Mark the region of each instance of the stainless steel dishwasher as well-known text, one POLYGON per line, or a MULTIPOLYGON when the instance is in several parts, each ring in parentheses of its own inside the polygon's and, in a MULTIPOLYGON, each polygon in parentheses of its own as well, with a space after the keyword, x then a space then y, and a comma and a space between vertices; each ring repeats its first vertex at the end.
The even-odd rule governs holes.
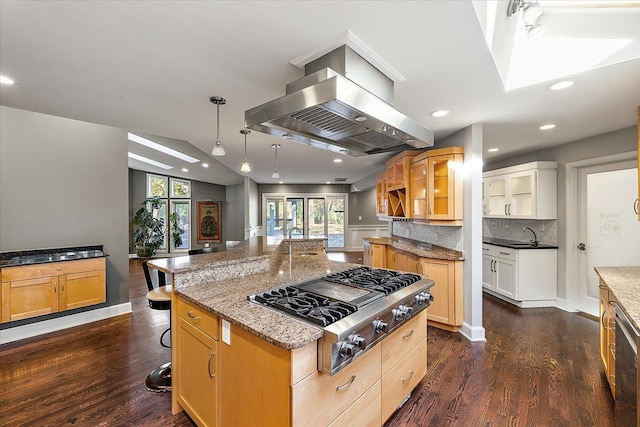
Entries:
POLYGON ((638 354, 637 349, 640 333, 635 329, 622 309, 618 306, 616 309, 616 330, 615 385, 616 389, 615 410, 615 425, 618 427, 629 427, 640 426, 640 420, 638 417, 637 399, 638 375, 638 354))

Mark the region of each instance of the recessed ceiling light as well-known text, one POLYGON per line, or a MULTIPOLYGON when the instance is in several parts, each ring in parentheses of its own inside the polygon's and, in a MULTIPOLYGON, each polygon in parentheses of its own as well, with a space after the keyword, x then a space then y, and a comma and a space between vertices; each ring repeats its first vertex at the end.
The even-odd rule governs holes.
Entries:
POLYGON ((571 81, 560 81, 550 86, 549 89, 554 90, 559 90, 567 88, 573 85, 574 83, 571 81))
POLYGON ((339 163, 343 162, 343 160, 339 158, 336 158, 334 159, 333 160, 334 163, 339 163))
POLYGON ((168 170, 168 169, 172 169, 173 167, 160 162, 155 161, 139 155, 129 152, 128 153, 128 157, 160 168, 168 170))
POLYGON ((279 184, 284 184, 284 182, 283 181, 279 181, 279 184))
POLYGON ((554 128, 557 126, 554 124, 546 124, 539 127, 540 130, 549 130, 554 128))
POLYGON ((363 116, 359 116, 355 117, 355 119, 357 122, 362 122, 367 120, 367 117, 363 116))
POLYGON ((209 167, 208 163, 202 163, 202 167, 208 168, 209 167))
POLYGON ((170 148, 134 134, 132 133, 128 133, 128 139, 131 141, 161 152, 176 158, 186 161, 190 163, 195 163, 200 162, 200 160, 170 148))
POLYGON ((0 84, 11 85, 12 85, 16 82, 15 81, 6 76, 0 75, 0 84))
POLYGON ((431 116, 434 117, 443 117, 449 114, 451 112, 448 110, 438 110, 430 113, 431 116))
POLYGON ((491 152, 495 152, 499 151, 499 148, 490 148, 486 151, 491 152))
POLYGON ((188 172, 189 170, 186 168, 185 168, 180 169, 184 172, 188 172))
POLYGON ((331 184, 331 182, 329 181, 324 182, 327 184, 331 184))

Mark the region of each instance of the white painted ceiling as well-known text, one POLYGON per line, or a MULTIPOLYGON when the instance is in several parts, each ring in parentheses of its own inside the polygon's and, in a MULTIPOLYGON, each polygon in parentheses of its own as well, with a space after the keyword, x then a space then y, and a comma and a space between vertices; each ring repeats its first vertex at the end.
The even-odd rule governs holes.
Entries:
MULTIPOLYGON (((505 1, 341 1, 0 1, 0 73, 16 80, 16 85, 0 87, 0 104, 8 106, 122 128, 128 131, 160 136, 159 141, 210 163, 209 169, 157 155, 157 159, 176 166, 167 174, 226 185, 243 182, 239 169, 243 156, 244 111, 283 95, 285 85, 305 75, 289 61, 329 44, 349 30, 407 80, 395 83, 395 107, 435 132, 436 141, 474 123, 485 123, 484 145, 501 149, 496 153, 486 153, 485 160, 494 160, 635 125, 640 96, 640 11, 637 7, 556 9, 550 3, 539 21, 547 30, 546 36, 594 38, 627 38, 633 41, 589 71, 570 76, 575 85, 562 91, 550 91, 548 81, 506 92, 484 34, 487 10, 495 5, 497 21, 509 28, 505 1), (220 108, 220 137, 228 155, 214 158, 208 156, 216 138, 216 109, 208 97, 223 96, 228 102, 220 108), (451 110, 450 116, 437 119, 428 114, 437 109, 451 110), (542 133, 537 126, 551 121, 557 128, 542 133)), ((253 131, 248 137, 248 156, 252 167, 251 178, 260 183, 273 183, 274 142, 283 144, 278 153, 278 168, 284 183, 323 183, 343 176, 349 184, 383 170, 388 155, 343 158, 343 163, 334 163, 335 154, 253 131)), ((161 171, 130 160, 130 166, 142 170, 161 171)), ((153 152, 130 148, 152 157, 153 152)), ((497 32, 494 38, 510 36, 497 32)))

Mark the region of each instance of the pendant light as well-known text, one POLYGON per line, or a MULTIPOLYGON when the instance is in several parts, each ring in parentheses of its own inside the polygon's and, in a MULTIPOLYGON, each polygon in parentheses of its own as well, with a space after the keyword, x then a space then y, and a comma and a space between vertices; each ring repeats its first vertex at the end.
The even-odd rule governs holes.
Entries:
POLYGON ((225 150, 220 141, 219 132, 220 127, 219 122, 219 109, 220 105, 225 105, 226 101, 223 97, 214 96, 210 98, 210 102, 216 104, 217 108, 217 138, 214 146, 212 152, 212 156, 225 156, 225 150))
POLYGON ((277 179, 281 178, 277 168, 277 152, 279 147, 280 149, 281 145, 279 144, 272 144, 272 148, 276 149, 275 150, 275 155, 274 170, 272 176, 272 178, 277 179))
POLYGON ((240 133, 244 135, 244 161, 242 162, 240 170, 244 173, 249 173, 251 170, 250 165, 247 159, 247 134, 251 133, 251 131, 246 129, 242 129, 244 130, 240 130, 240 133))

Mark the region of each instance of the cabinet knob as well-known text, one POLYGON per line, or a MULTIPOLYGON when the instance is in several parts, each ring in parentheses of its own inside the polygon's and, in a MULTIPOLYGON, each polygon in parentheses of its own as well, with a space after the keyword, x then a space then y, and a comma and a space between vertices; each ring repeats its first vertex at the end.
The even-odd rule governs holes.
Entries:
POLYGON ((581 251, 585 251, 586 249, 586 247, 585 243, 580 243, 577 245, 577 249, 581 251))

